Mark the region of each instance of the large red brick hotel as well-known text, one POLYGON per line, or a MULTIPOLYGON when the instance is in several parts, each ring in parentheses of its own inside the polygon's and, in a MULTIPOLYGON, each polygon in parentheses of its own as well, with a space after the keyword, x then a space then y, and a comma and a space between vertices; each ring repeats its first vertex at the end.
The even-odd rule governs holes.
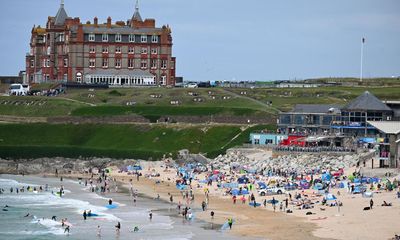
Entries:
POLYGON ((143 20, 139 12, 138 0, 133 15, 128 21, 117 21, 113 23, 109 16, 106 23, 102 23, 95 17, 92 22, 81 23, 80 18, 69 18, 64 8, 64 1, 61 0, 61 5, 55 17, 49 17, 45 27, 33 26, 30 44, 30 51, 26 57, 26 69, 27 79, 32 83, 58 81, 65 81, 82 83, 103 84, 122 86, 128 86, 175 85, 175 67, 176 61, 172 54, 172 41, 171 30, 168 25, 164 25, 160 28, 155 27, 155 19, 147 19, 143 20))

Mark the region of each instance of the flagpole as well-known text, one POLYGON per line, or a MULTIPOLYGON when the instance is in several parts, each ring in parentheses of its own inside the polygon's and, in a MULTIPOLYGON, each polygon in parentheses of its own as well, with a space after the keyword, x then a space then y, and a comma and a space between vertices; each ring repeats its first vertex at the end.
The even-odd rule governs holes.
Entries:
POLYGON ((365 38, 362 38, 361 47, 361 52, 360 67, 360 82, 362 82, 363 78, 363 57, 365 38))

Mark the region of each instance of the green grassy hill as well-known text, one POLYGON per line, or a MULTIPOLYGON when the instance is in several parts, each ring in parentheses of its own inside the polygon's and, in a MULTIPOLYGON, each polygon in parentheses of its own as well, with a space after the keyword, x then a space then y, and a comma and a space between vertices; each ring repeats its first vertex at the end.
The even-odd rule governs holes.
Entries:
POLYGON ((0 157, 19 158, 54 157, 58 156, 63 157, 96 157, 159 159, 165 154, 175 155, 180 149, 188 149, 193 153, 203 153, 210 157, 214 157, 222 153, 228 148, 242 144, 247 141, 251 131, 274 128, 274 126, 256 126, 243 130, 238 126, 218 126, 174 127, 143 125, 91 125, 87 124, 73 125, 29 124, 0 124, 0 157))

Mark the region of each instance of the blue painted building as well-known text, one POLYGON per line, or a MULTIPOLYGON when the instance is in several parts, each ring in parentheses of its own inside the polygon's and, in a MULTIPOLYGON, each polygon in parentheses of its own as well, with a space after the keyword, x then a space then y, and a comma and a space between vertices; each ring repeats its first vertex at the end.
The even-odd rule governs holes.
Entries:
POLYGON ((251 133, 250 136, 250 142, 254 145, 267 145, 269 144, 274 145, 278 145, 280 142, 289 137, 286 135, 281 134, 265 133, 251 133))

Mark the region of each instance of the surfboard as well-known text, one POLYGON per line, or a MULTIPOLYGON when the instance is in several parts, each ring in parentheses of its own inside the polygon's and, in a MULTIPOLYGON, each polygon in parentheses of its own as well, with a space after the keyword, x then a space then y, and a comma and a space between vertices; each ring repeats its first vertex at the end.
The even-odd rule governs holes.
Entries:
POLYGON ((274 204, 276 204, 280 201, 276 200, 268 200, 267 203, 274 204))
POLYGON ((70 223, 66 221, 65 223, 64 221, 64 225, 72 227, 73 225, 70 223))
POLYGON ((109 205, 104 206, 108 209, 114 209, 118 207, 118 205, 112 204, 110 205, 109 205))
MULTIPOLYGON (((254 202, 250 202, 249 205, 254 207, 254 202)), ((256 203, 256 207, 259 206, 261 206, 261 203, 256 203)))
POLYGON ((99 216, 99 215, 95 213, 91 213, 86 216, 88 217, 95 217, 99 216))
MULTIPOLYGON (((229 229, 229 225, 228 221, 226 222, 222 225, 221 230, 224 230, 229 229)), ((233 220, 233 223, 235 223, 235 220, 233 220)))

